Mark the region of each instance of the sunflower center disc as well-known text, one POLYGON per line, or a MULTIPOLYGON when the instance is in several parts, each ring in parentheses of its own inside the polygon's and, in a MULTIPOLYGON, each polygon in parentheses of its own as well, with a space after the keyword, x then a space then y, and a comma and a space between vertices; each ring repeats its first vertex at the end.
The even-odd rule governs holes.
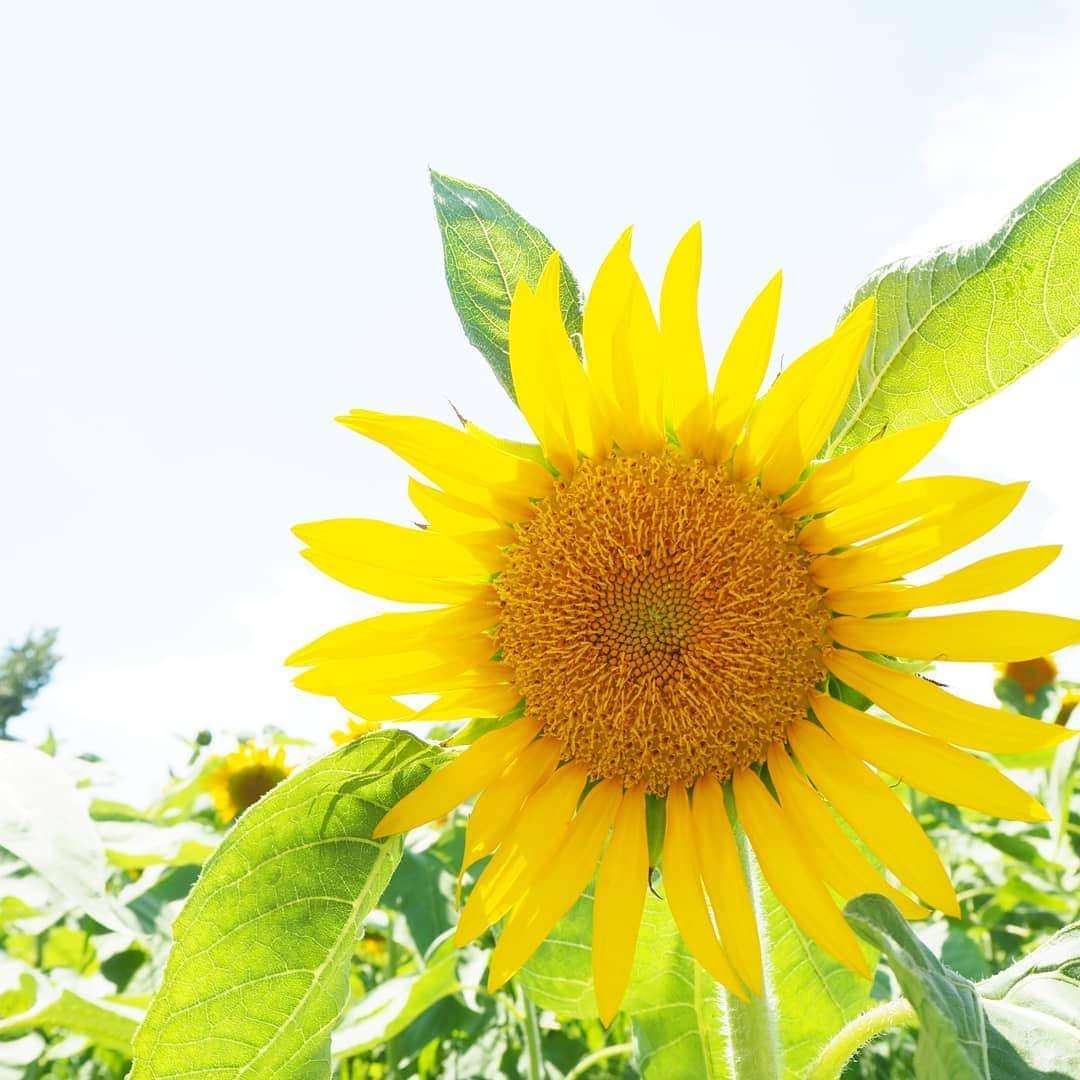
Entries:
POLYGON ((759 490, 731 480, 722 469, 671 453, 585 463, 537 507, 533 519, 516 526, 516 540, 495 586, 503 609, 496 639, 525 699, 527 711, 596 777, 616 777, 661 794, 672 784, 689 785, 708 772, 725 780, 736 767, 760 761, 790 722, 806 715, 808 689, 825 678, 822 658, 829 615, 809 574, 809 557, 796 542, 794 527, 759 490))

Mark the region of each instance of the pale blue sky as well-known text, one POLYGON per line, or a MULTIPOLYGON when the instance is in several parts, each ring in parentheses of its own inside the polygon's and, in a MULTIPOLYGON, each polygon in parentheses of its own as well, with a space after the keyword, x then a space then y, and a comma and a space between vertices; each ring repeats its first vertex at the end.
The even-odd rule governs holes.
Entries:
MULTIPOLYGON (((429 164, 494 188, 550 235, 586 283, 612 240, 631 221, 643 272, 655 283, 666 251, 694 218, 705 222, 703 324, 715 358, 741 308, 778 266, 786 271, 779 351, 790 356, 827 331, 858 280, 887 258, 985 234, 1028 191, 1079 154, 1080 26, 1065 3, 844 3, 740 5, 673 3, 516 4, 140 3, 0 4, 0 350, 4 407, 0 443, 5 469, 0 556, 0 641, 36 625, 59 624, 65 660, 24 732, 51 722, 75 749, 102 749, 120 765, 132 792, 154 785, 177 754, 171 734, 207 726, 246 731, 272 721, 319 740, 341 717, 335 705, 293 691, 280 661, 293 646, 376 605, 320 577, 297 557, 291 523, 348 514, 410 520, 402 468, 331 421, 350 406, 448 416, 447 399, 493 429, 520 430, 520 420, 461 333, 447 298, 425 171, 429 164)), ((1074 347, 954 428, 948 467, 1016 478, 1040 476, 1015 537, 1080 535, 1070 457, 1079 355, 1074 347)), ((1034 596, 1053 610, 1080 612, 1080 543, 1034 596)))

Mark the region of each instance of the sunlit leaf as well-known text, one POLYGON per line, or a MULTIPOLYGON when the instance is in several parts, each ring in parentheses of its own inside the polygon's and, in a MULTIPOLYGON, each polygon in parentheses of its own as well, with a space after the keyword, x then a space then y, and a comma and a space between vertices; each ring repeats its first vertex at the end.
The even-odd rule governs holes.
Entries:
POLYGON ((872 294, 877 300, 875 328, 855 385, 829 443, 833 453, 862 444, 886 430, 891 434, 913 425, 956 414, 995 392, 1047 357, 1080 328, 1080 160, 1026 198, 989 239, 972 247, 944 248, 924 258, 904 260, 879 269, 859 287, 844 313, 872 294))
MULTIPOLYGON (((443 242, 446 278, 453 302, 469 341, 480 351, 511 398, 515 396, 509 365, 508 329, 511 300, 519 279, 534 288, 553 247, 546 237, 493 192, 473 184, 430 171, 437 219, 443 242)), ((576 346, 581 341, 582 297, 576 281, 563 259, 561 267, 560 296, 565 326, 576 346)))
POLYGON ((26 744, 4 741, 0 743, 0 845, 22 859, 55 888, 104 926, 120 931, 132 929, 124 912, 105 892, 106 864, 103 847, 84 805, 67 774, 54 758, 26 744))
POLYGON ((136 1040, 136 1060, 129 1080, 200 1078, 323 1080, 329 1075, 330 1033, 347 1001, 349 965, 360 924, 385 887, 401 854, 401 838, 373 841, 370 834, 387 809, 428 776, 443 752, 400 730, 386 728, 339 749, 281 783, 243 816, 207 865, 174 927, 176 939, 162 983, 136 1040))

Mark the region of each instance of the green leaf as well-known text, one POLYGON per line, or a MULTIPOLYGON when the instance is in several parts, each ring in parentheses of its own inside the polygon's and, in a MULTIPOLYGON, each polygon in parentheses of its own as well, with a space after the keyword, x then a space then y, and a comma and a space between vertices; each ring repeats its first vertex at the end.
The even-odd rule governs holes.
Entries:
POLYGON ((925 1080, 990 1080, 986 1017, 974 985, 967 979, 946 969, 918 938, 891 902, 878 895, 862 895, 847 904, 845 913, 853 928, 864 938, 884 953, 906 997, 919 1016, 920 1030, 916 1060, 917 1075, 925 1080))
POLYGON ((859 287, 844 313, 872 294, 878 300, 875 328, 849 399, 830 441, 830 454, 851 449, 886 431, 893 433, 916 424, 956 414, 1006 386, 1058 348, 1080 325, 1080 160, 1026 198, 988 240, 971 247, 941 249, 922 259, 897 261, 878 270, 859 287))
POLYGON ((221 841, 221 835, 198 821, 188 821, 170 825, 137 821, 106 820, 98 823, 108 862, 113 866, 127 870, 141 869, 153 865, 202 865, 221 841))
POLYGON ((26 863, 57 890, 101 924, 116 931, 130 931, 132 921, 105 891, 106 865, 103 847, 86 809, 68 775, 54 758, 28 745, 3 740, 0 744, 0 844, 26 863))
POLYGON ((334 1057, 348 1057, 372 1048, 396 1035, 433 1005, 467 987, 476 985, 486 963, 486 955, 476 947, 456 950, 450 931, 433 949, 422 971, 392 978, 378 985, 346 1013, 341 1025, 334 1034, 332 1044, 334 1057))
MULTIPOLYGON (((823 954, 798 928, 754 870, 763 922, 762 939, 768 961, 766 994, 743 1004, 723 991, 693 959, 677 931, 665 901, 648 896, 630 986, 623 1006, 632 1021, 638 1053, 638 1066, 646 1080, 666 1080, 671 1077, 701 1077, 710 1080, 798 1080, 831 1037, 869 1003, 869 983, 823 954)), ((595 1016, 590 963, 592 894, 590 890, 559 925, 519 976, 534 1002, 561 1015, 595 1016)))
POLYGON ((21 981, 24 1009, 0 1019, 0 1038, 19 1036, 38 1030, 49 1032, 56 1031, 85 1037, 97 1045, 130 1054, 139 1014, 134 1010, 112 1002, 91 1000, 90 995, 56 987, 29 973, 21 981))
MULTIPOLYGON (((493 192, 473 184, 430 171, 437 219, 443 243, 446 278, 453 303, 469 341, 480 351, 511 398, 515 397, 509 362, 508 334, 510 306, 514 290, 521 279, 534 288, 548 259, 554 249, 548 239, 493 192)), ((564 259, 561 263, 560 296, 565 327, 580 355, 582 296, 576 281, 564 259)))
POLYGON ((858 933, 882 949, 906 997, 918 1014, 920 1030, 915 1065, 920 1080, 1061 1080, 1080 1075, 1080 924, 1068 927, 1003 972, 976 984, 944 967, 919 940, 890 901, 878 896, 859 896, 846 907, 847 917, 858 933))
POLYGON ((1061 931, 1011 967, 977 985, 991 1029, 989 1053, 990 1073, 993 1078, 1080 1077, 1080 925, 1074 925, 1061 931))
POLYGON ((174 927, 176 939, 160 989, 137 1036, 131 1080, 196 1077, 200 1080, 256 1080, 285 1077, 295 1080, 327 1080, 330 1074, 330 1035, 348 995, 348 970, 360 923, 382 893, 402 852, 401 838, 373 841, 371 831, 389 808, 428 776, 444 752, 398 729, 384 729, 343 747, 279 784, 244 815, 209 861, 174 927))

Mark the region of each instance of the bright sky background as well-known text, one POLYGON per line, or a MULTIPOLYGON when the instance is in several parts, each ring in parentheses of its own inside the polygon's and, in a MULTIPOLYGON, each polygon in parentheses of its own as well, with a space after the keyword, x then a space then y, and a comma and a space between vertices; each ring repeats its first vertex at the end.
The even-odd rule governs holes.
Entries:
MULTIPOLYGON (((297 644, 382 606, 323 578, 299 559, 290 524, 332 516, 379 516, 408 523, 404 467, 331 420, 355 406, 449 417, 449 401, 486 426, 513 435, 522 422, 462 333, 446 294, 425 166, 492 186, 559 244, 584 283, 624 225, 635 222, 638 263, 654 286, 672 244, 696 217, 704 221, 703 324, 715 363, 743 307, 778 266, 786 271, 778 354, 791 358, 827 331, 861 277, 888 259, 987 235, 1014 204, 1080 154, 1080 20, 1064 2, 731 5, 696 3, 153 3, 0 4, 0 461, 0 643, 33 626, 60 625, 63 665, 18 731, 31 737, 51 724, 71 749, 104 752, 133 798, 154 791, 200 726, 250 733, 269 722, 321 742, 343 716, 335 703, 296 692, 280 661, 297 644)), ((940 469, 1035 481, 1017 516, 981 552, 1053 538, 1071 545, 1053 568, 1010 601, 1080 615, 1080 520, 1075 461, 1080 349, 1076 344, 957 422, 934 464, 940 469)), ((990 679, 982 672, 972 685, 987 698, 990 679)))

